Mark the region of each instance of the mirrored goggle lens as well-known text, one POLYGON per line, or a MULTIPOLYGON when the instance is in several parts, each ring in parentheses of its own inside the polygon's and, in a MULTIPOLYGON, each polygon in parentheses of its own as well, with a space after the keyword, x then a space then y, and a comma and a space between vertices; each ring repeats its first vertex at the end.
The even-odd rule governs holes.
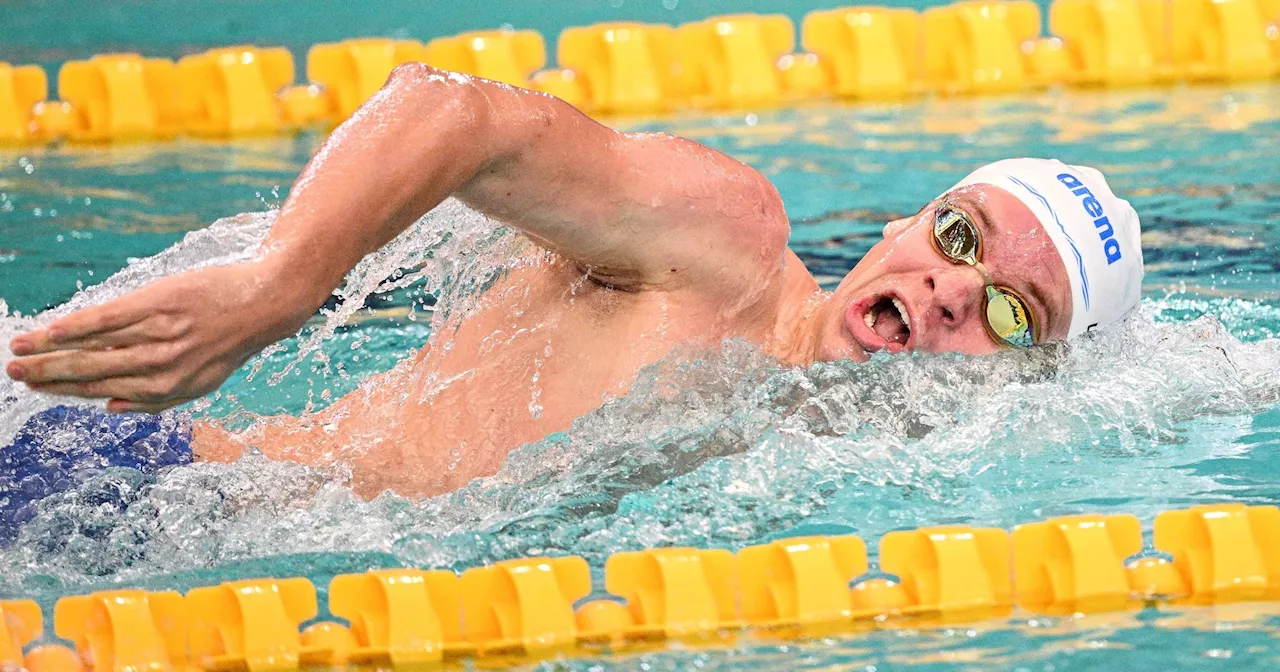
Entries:
POLYGON ((953 260, 972 264, 977 261, 977 233, 973 223, 964 212, 949 206, 943 206, 936 212, 934 226, 934 235, 941 252, 953 260))
POLYGON ((1025 304, 1020 298, 1006 290, 992 286, 987 286, 987 306, 986 313, 988 326, 997 338, 1014 347, 1025 348, 1034 346, 1033 331, 1029 312, 1025 304))

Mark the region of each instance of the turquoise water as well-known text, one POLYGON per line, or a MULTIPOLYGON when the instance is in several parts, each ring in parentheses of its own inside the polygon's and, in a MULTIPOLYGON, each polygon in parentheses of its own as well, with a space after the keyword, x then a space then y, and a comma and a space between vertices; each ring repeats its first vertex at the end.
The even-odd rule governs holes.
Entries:
MULTIPOLYGON (((871 542, 889 530, 945 523, 1002 526, 1075 512, 1135 513, 1147 523, 1160 510, 1204 502, 1280 503, 1280 173, 1273 152, 1280 135, 1280 86, 1266 84, 1106 93, 1057 92, 1016 98, 938 100, 887 105, 817 104, 797 110, 625 120, 620 126, 672 130, 726 151, 758 167, 779 185, 793 223, 793 247, 823 280, 833 284, 875 240, 884 221, 910 213, 980 163, 1013 155, 1048 155, 1101 167, 1143 216, 1147 276, 1143 314, 1121 329, 1061 348, 983 358, 923 356, 783 369, 741 344, 643 371, 630 394, 580 419, 571 430, 514 452, 501 474, 421 503, 387 494, 368 502, 351 495, 340 468, 316 470, 249 456, 235 464, 182 466, 150 479, 126 470, 95 474, 71 492, 48 500, 14 546, 0 551, 0 596, 35 595, 48 606, 60 594, 123 585, 184 588, 230 578, 305 574, 323 585, 332 574, 383 566, 462 567, 539 553, 584 555, 597 568, 610 552, 673 544, 735 548, 788 534, 856 532, 871 542)), ((217 144, 193 142, 113 148, 67 147, 0 152, 0 296, 7 304, 0 337, 30 323, 23 316, 65 303, 76 293, 220 218, 277 206, 319 138, 304 137, 217 144)), ((1265 604, 1066 619, 1015 618, 950 628, 922 627, 783 640, 758 637, 704 648, 694 641, 640 654, 600 655, 586 661, 530 663, 544 669, 835 669, 1056 670, 1189 668, 1275 669, 1275 609, 1265 604)), ((335 305, 285 346, 246 366, 209 404, 182 411, 246 422, 261 414, 317 408, 357 384, 363 375, 392 367, 428 339, 433 321, 471 279, 501 267, 507 257, 493 226, 452 206, 421 222, 343 289, 346 308, 378 286, 363 308, 349 315, 335 305), (400 283, 377 283, 402 265, 410 269, 400 283)), ((269 215, 224 221, 152 261, 136 262, 113 281, 118 288, 246 249, 269 223, 269 215)), ((12 431, 30 409, 50 404, 0 382, 0 433, 12 431)), ((78 295, 81 303, 118 291, 110 285, 78 295)))

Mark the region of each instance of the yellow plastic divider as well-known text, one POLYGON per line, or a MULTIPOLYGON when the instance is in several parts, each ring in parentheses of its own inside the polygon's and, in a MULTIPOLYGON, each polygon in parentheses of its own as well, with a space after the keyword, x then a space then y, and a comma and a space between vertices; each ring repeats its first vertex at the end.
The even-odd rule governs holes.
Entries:
MULTIPOLYGON (((360 648, 360 644, 352 633, 350 629, 340 623, 323 621, 312 624, 302 631, 299 638, 303 650, 315 650, 328 652, 328 663, 333 666, 346 665, 351 657, 352 652, 360 648)), ((362 653, 365 659, 370 658, 362 653)))
POLYGON ((1009 534, 1002 529, 961 526, 946 526, 887 533, 880 542, 880 565, 884 571, 899 576, 909 599, 908 612, 946 612, 1002 609, 1012 605, 1012 589, 1009 534))
POLYGON ((1142 549, 1141 527, 1137 517, 1124 515, 1106 516, 1089 515, 1064 517, 1015 527, 1012 536, 1014 564, 1015 603, 1030 610, 1068 612, 1106 610, 1125 606, 1131 598, 1131 589, 1124 562, 1142 549))
POLYGON ((310 81, 325 87, 333 100, 333 122, 339 122, 349 117, 364 102, 385 84, 391 72, 398 66, 406 63, 425 60, 425 49, 420 42, 412 40, 393 40, 381 38, 350 39, 339 43, 317 44, 310 49, 307 60, 307 76, 310 81))
POLYGON ((1045 87, 1050 85, 1068 83, 1072 78, 1072 64, 1070 56, 1061 38, 1055 37, 1039 37, 1022 43, 1022 47, 1027 76, 1030 84, 1036 87, 1045 87))
POLYGON ((1154 544, 1157 549, 1172 554, 1174 565, 1185 581, 1193 598, 1201 600, 1272 600, 1280 598, 1280 508, 1273 506, 1246 506, 1241 503, 1207 506, 1196 506, 1186 510, 1165 512, 1158 515, 1155 521, 1154 544))
POLYGON ((1125 567, 1128 577, 1131 594, 1135 600, 1151 601, 1164 600, 1169 601, 1184 597, 1189 593, 1186 583, 1171 561, 1161 557, 1141 557, 1128 562, 1125 567))
POLYGON ((848 535, 832 537, 806 537, 785 539, 763 545, 746 547, 737 553, 743 620, 754 625, 792 625, 849 619, 854 613, 849 584, 852 579, 867 572, 868 565, 866 545, 858 536, 848 535))
POLYGON ((455 653, 473 651, 463 640, 459 578, 453 572, 398 569, 335 577, 330 584, 329 599, 330 610, 334 615, 349 620, 357 646, 349 652, 348 659, 354 662, 388 662, 394 665, 422 663, 441 660, 449 648, 455 653))
POLYGON ((332 663, 333 651, 316 647, 303 647, 298 630, 299 623, 317 615, 316 590, 306 578, 266 579, 227 582, 219 586, 194 589, 187 593, 184 606, 188 613, 188 648, 191 661, 208 669, 239 668, 255 672, 268 670, 295 669, 300 665, 318 665, 332 663))
POLYGON ((659 548, 644 551, 614 554, 605 563, 605 582, 607 591, 626 600, 634 624, 634 632, 642 636, 679 636, 703 633, 738 625, 734 555, 726 550, 706 550, 690 548, 659 548))
POLYGON ((1259 0, 1259 4, 1265 24, 1266 36, 1271 45, 1273 60, 1280 65, 1280 0, 1259 0))
POLYGON ((39 638, 43 633, 43 626, 41 610, 36 602, 29 600, 13 600, 9 601, 0 601, 0 668, 21 667, 23 662, 23 647, 39 638))
POLYGON ((21 668, 26 672, 82 672, 84 668, 84 663, 77 653, 68 647, 55 644, 47 644, 35 647, 28 652, 23 659, 21 668))
POLYGON ((0 61, 0 143, 15 143, 27 141, 31 134, 30 124, 33 114, 32 107, 47 97, 48 88, 47 77, 44 70, 38 66, 14 66, 0 61))
POLYGON ((426 45, 424 55, 425 62, 435 67, 480 77, 522 87, 528 87, 530 74, 544 67, 546 62, 546 47, 541 34, 532 30, 500 30, 471 32, 453 36, 434 39, 426 45))
POLYGON ((31 110, 31 119, 29 127, 29 140, 39 142, 50 142, 59 140, 69 137, 81 127, 81 119, 71 104, 64 101, 42 101, 35 104, 31 110))
POLYGON ((1237 80, 1263 78, 1276 74, 1278 65, 1273 52, 1276 41, 1275 30, 1271 23, 1276 17, 1267 18, 1261 0, 1168 0, 1163 6, 1168 27, 1168 55, 1176 72, 1182 76, 1194 79, 1216 79, 1237 80))
POLYGON ((295 670, 318 665, 430 665, 464 656, 535 654, 602 641, 623 649, 633 642, 754 628, 849 624, 902 617, 958 622, 1008 613, 1014 606, 1032 613, 1090 613, 1151 605, 1280 599, 1280 507, 1223 504, 1162 513, 1156 517, 1154 548, 1174 559, 1143 554, 1139 520, 1127 515, 1077 515, 1019 525, 1013 531, 953 525, 887 533, 880 541, 880 570, 900 577, 901 583, 869 573, 866 545, 854 535, 798 537, 747 547, 739 551, 663 548, 613 554, 605 564, 605 589, 619 599, 597 599, 573 606, 593 591, 586 561, 577 556, 513 560, 467 570, 460 577, 447 570, 392 569, 335 577, 330 585, 329 610, 352 625, 318 621, 299 634, 299 624, 317 615, 316 591, 307 579, 260 579, 192 589, 185 598, 173 592, 112 591, 62 598, 55 607, 56 634, 74 642, 77 652, 53 643, 21 654, 41 633, 40 609, 31 601, 0 602, 0 665, 24 664, 33 672, 92 670, 295 670))
POLYGON ((60 70, 58 77, 59 97, 73 106, 81 119, 71 134, 72 139, 99 141, 173 137, 179 129, 180 122, 175 65, 167 59, 145 59, 137 53, 99 55, 83 61, 67 61, 60 70))
POLYGON ((802 44, 806 50, 816 53, 822 60, 831 77, 833 93, 841 96, 864 98, 880 98, 901 96, 918 91, 920 69, 918 53, 920 17, 914 10, 864 6, 811 12, 802 23, 802 44))
POLYGON ((658 112, 671 109, 697 91, 704 90, 701 71, 683 66, 677 59, 677 38, 675 30, 665 24, 611 23, 567 28, 561 33, 557 46, 557 60, 562 67, 572 70, 581 80, 591 110, 610 113, 658 112))
POLYGON ((557 39, 558 67, 545 70, 546 44, 540 33, 528 30, 479 31, 438 38, 424 46, 420 41, 368 38, 314 45, 307 54, 307 82, 295 85, 292 58, 286 50, 240 46, 215 49, 174 62, 131 54, 106 54, 64 63, 58 74, 59 101, 46 100, 43 70, 0 63, 0 143, 166 139, 183 132, 207 138, 278 132, 343 121, 384 84, 395 66, 416 62, 543 91, 593 114, 650 113, 713 107, 759 107, 830 95, 859 99, 893 98, 925 92, 988 94, 1054 85, 1121 86, 1180 80, 1237 80, 1280 75, 1280 0, 1053 0, 1049 18, 1052 35, 1040 36, 1040 10, 1033 0, 964 0, 918 13, 908 9, 858 5, 810 12, 801 27, 803 52, 795 54, 795 30, 788 16, 744 14, 716 17, 675 28, 663 24, 611 23, 566 28, 557 39))
POLYGON ((1110 86, 1144 84, 1168 76, 1158 68, 1157 54, 1163 35, 1161 12, 1165 0, 1055 0, 1050 8, 1049 31, 1062 38, 1071 61, 1073 82, 1082 84, 1110 86))
POLYGON ((532 652, 575 644, 577 636, 573 603, 591 593, 589 567, 581 557, 535 558, 500 562, 492 566, 467 570, 461 577, 462 610, 465 637, 478 647, 480 652, 507 651, 532 652))
POLYGON ((306 84, 285 87, 276 96, 284 128, 298 128, 331 121, 336 117, 335 103, 328 91, 315 84, 306 84))
POLYGON ((737 107, 751 105, 776 105, 783 100, 784 87, 777 68, 778 59, 795 49, 795 29, 790 19, 784 15, 739 14, 712 18, 680 26, 677 32, 683 65, 696 71, 695 80, 701 82, 702 88, 693 93, 705 97, 711 105, 722 107, 737 107))
POLYGON ((994 1, 971 0, 947 6, 931 8, 923 13, 925 80, 930 89, 945 93, 1001 93, 1019 90, 1031 84, 1022 50, 1023 43, 1035 40, 1039 35, 1040 15, 1038 6, 1029 0, 994 1))
POLYGON ((874 618, 900 615, 909 612, 912 608, 911 599, 901 582, 885 577, 868 577, 855 582, 851 594, 855 618, 874 618))
POLYGON ((830 77, 823 65, 819 55, 812 53, 793 53, 784 55, 778 59, 777 67, 787 99, 805 99, 828 95, 831 91, 830 77))
POLYGON ((290 52, 283 48, 261 48, 253 46, 238 46, 215 49, 181 59, 177 65, 182 121, 185 130, 194 135, 223 137, 274 132, 284 128, 281 112, 277 104, 276 93, 294 81, 294 62, 290 52))
POLYGON ((57 602, 54 613, 55 631, 58 636, 73 642, 81 658, 91 664, 94 670, 103 672, 151 669, 180 669, 187 665, 186 616, 182 595, 173 591, 147 593, 140 590, 101 591, 87 596, 67 597, 57 602))
POLYGON ((560 68, 541 71, 533 75, 530 81, 530 88, 557 97, 582 110, 589 110, 591 104, 585 84, 574 70, 566 68, 560 68))

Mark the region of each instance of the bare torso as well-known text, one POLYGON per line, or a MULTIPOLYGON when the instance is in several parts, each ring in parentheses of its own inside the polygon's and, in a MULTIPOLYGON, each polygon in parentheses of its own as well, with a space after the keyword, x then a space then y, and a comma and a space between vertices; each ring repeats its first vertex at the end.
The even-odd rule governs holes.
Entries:
MULTIPOLYGON (((695 352, 717 346, 725 338, 742 337, 770 348, 780 286, 762 285, 756 296, 717 297, 708 293, 616 289, 599 283, 573 264, 548 253, 535 253, 524 260, 462 316, 433 336, 433 344, 390 371, 369 378, 358 390, 321 412, 297 418, 272 418, 234 439, 207 425, 197 433, 197 454, 204 459, 234 459, 247 442, 272 457, 310 463, 344 462, 352 469, 356 491, 367 497, 388 489, 407 496, 428 496, 455 489, 473 478, 495 473, 511 449, 568 428, 575 419, 626 392, 639 371, 681 346, 695 352)), ((817 287, 798 259, 788 252, 784 263, 791 293, 816 293, 817 287)))
POLYGON ((495 83, 455 75, 418 63, 396 69, 383 88, 333 133, 300 175, 256 256, 242 263, 200 268, 161 279, 121 298, 77 312, 16 339, 8 374, 48 392, 108 399, 108 409, 156 412, 209 393, 264 346, 297 332, 361 258, 379 248, 450 196, 518 230, 531 242, 529 255, 472 307, 436 332, 429 348, 316 414, 263 420, 242 435, 231 435, 206 422, 197 426, 193 444, 199 459, 235 460, 249 443, 271 457, 313 464, 349 464, 357 493, 370 496, 391 488, 404 495, 438 494, 498 469, 511 449, 570 427, 575 418, 626 392, 639 371, 680 346, 695 350, 717 346, 724 338, 746 338, 783 361, 809 361, 818 353, 817 284, 786 246, 790 229, 781 197, 765 176, 739 161, 691 141, 660 133, 623 133, 601 126, 561 100, 495 83))

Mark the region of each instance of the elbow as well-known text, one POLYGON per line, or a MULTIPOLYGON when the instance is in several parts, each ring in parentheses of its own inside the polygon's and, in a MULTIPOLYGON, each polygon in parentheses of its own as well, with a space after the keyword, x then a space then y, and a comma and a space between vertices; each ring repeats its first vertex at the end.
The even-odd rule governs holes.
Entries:
POLYGON ((566 111, 576 110, 559 100, 499 83, 414 62, 397 66, 391 73, 383 90, 388 96, 411 110, 414 118, 431 120, 434 131, 449 129, 452 133, 472 139, 471 146, 481 152, 483 165, 490 167, 511 162, 549 135, 552 127, 565 124, 566 111))
POLYGON ((388 78, 388 82, 398 82, 409 81, 421 78, 431 74, 442 72, 438 69, 421 62, 406 62, 393 68, 388 78))
POLYGON ((448 79, 453 75, 459 78, 466 77, 419 62, 409 62, 394 67, 387 79, 386 87, 402 89, 409 88, 417 89, 433 85, 448 79))
POLYGON ((485 118, 488 107, 487 97, 480 89, 484 81, 470 76, 441 69, 419 62, 410 62, 395 67, 390 74, 383 90, 399 100, 436 119, 443 117, 451 118, 461 122, 475 122, 485 118))

